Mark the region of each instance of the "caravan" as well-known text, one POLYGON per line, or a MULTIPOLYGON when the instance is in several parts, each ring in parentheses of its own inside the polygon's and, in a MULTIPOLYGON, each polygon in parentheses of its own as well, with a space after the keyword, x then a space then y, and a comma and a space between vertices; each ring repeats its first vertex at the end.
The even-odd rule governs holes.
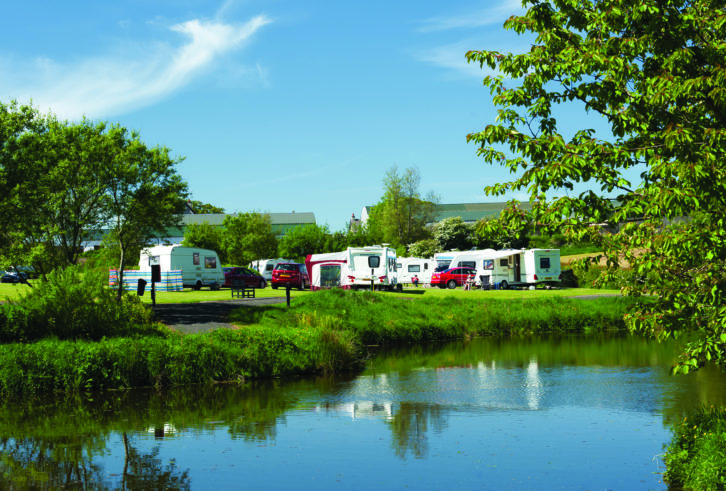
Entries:
POLYGON ((502 288, 528 286, 559 283, 561 270, 560 261, 560 253, 558 249, 513 249, 496 251, 492 249, 470 251, 441 253, 436 256, 437 262, 445 269, 457 267, 467 267, 476 269, 475 279, 476 285, 497 285, 502 288))
POLYGON ((366 247, 351 247, 347 249, 348 258, 347 263, 348 279, 352 288, 368 288, 372 286, 376 289, 402 290, 402 286, 399 282, 396 267, 396 249, 384 246, 368 246, 366 247))
POLYGON ((258 271, 265 279, 269 283, 272 279, 272 273, 276 266, 281 263, 293 263, 297 261, 289 259, 277 258, 275 259, 262 259, 256 260, 250 263, 248 267, 258 271))
POLYGON ((317 254, 308 255, 306 259, 305 264, 310 280, 311 290, 319 290, 323 288, 330 288, 339 287, 345 289, 349 288, 347 272, 347 265, 348 255, 346 250, 341 252, 317 254))
POLYGON ((430 284, 432 272, 434 271, 435 267, 434 268, 435 261, 432 259, 427 259, 411 257, 402 257, 397 259, 396 267, 398 275, 398 282, 402 284, 412 283, 412 279, 415 275, 419 280, 419 284, 430 284))
POLYGON ((224 274, 217 253, 212 250, 203 249, 178 245, 164 245, 147 248, 141 251, 139 266, 141 272, 151 272, 151 263, 160 265, 162 273, 174 270, 181 270, 183 286, 199 289, 206 285, 212 289, 219 289, 224 283, 224 274))

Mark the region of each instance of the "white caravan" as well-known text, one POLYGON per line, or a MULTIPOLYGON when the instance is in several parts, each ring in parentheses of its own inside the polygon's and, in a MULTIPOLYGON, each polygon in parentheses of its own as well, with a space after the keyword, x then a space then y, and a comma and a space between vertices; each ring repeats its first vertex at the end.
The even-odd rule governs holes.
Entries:
POLYGON ((412 283, 412 279, 414 275, 418 277, 419 281, 419 284, 430 284, 432 272, 434 271, 436 262, 432 259, 427 259, 411 257, 402 257, 397 259, 396 267, 398 276, 398 282, 402 284, 407 284, 412 283))
POLYGON ((311 290, 319 290, 322 288, 332 288, 339 287, 345 289, 349 288, 347 269, 348 254, 346 250, 341 252, 308 255, 305 262, 310 279, 311 286, 311 290))
POLYGON ((396 249, 384 246, 369 246, 365 247, 351 247, 347 248, 348 258, 347 262, 348 278, 351 288, 370 288, 372 283, 375 289, 402 290, 402 286, 399 282, 396 267, 396 249))
POLYGON ((163 245, 142 249, 139 263, 140 271, 151 272, 151 263, 160 265, 162 272, 176 270, 181 270, 183 286, 198 289, 205 286, 215 289, 221 288, 224 283, 224 274, 217 253, 212 250, 176 245, 163 245))
POLYGON ((291 259, 275 258, 277 259, 262 259, 254 261, 249 264, 249 267, 256 270, 270 283, 272 279, 272 273, 276 266, 280 263, 285 263, 298 262, 291 259))
POLYGON ((496 251, 497 250, 490 249, 463 252, 442 253, 441 268, 445 260, 448 260, 447 268, 460 267, 470 267, 476 269, 475 284, 493 285, 498 284, 502 288, 558 283, 560 279, 561 268, 560 263, 560 251, 556 249, 513 249, 496 251))

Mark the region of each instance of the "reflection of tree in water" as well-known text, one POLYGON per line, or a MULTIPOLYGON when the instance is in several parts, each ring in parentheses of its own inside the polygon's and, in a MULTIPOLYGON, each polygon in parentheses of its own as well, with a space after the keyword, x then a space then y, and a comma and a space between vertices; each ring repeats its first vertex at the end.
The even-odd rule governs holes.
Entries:
POLYGON ((108 483, 104 481, 103 468, 92 462, 92 455, 84 451, 85 444, 94 445, 85 441, 51 441, 32 438, 1 438, 0 443, 0 482, 4 488, 17 489, 83 487, 108 487, 108 483))
MULTIPOLYGON (((40 488, 47 489, 73 488, 110 489, 117 487, 106 475, 103 466, 93 462, 93 458, 104 451, 107 440, 81 434, 76 437, 50 439, 24 438, 20 439, 6 438, 0 439, 0 482, 3 488, 28 489, 40 488)), ((159 449, 158 445, 148 453, 142 453, 132 446, 127 434, 123 433, 125 459, 120 489, 191 489, 189 470, 178 470, 173 460, 164 466, 158 457, 159 449)))
POLYGON ((191 489, 191 482, 189 478, 189 469, 182 471, 176 468, 173 458, 167 466, 162 465, 161 459, 158 458, 159 446, 155 446, 150 453, 141 453, 132 446, 126 433, 124 431, 123 438, 125 457, 121 489, 191 489))
POLYGON ((427 433, 430 424, 437 432, 446 428, 445 409, 439 405, 420 403, 401 403, 393 417, 387 422, 392 431, 392 445, 398 457, 405 458, 409 450, 417 459, 428 455, 428 440, 427 433))

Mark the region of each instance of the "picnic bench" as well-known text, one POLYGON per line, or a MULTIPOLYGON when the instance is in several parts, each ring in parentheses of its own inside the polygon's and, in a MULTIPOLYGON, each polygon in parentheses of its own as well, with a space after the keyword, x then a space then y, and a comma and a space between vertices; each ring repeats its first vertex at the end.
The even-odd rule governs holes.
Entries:
POLYGON ((233 280, 231 286, 231 294, 232 298, 255 298, 256 289, 251 286, 247 286, 244 280, 233 280))

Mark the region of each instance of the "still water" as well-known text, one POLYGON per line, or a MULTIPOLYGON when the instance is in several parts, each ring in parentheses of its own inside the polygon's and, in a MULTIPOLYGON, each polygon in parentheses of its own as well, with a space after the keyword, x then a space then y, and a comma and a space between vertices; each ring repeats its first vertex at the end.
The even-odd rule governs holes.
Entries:
POLYGON ((44 487, 154 489, 263 489, 666 489, 660 475, 664 470, 661 456, 671 436, 671 429, 687 412, 705 403, 726 404, 726 376, 717 370, 705 370, 689 376, 671 377, 667 371, 673 359, 672 347, 647 342, 624 335, 481 339, 381 353, 370 360, 368 369, 357 376, 304 379, 177 389, 165 391, 141 390, 28 401, 2 401, 0 424, 0 483, 3 488, 44 487))

